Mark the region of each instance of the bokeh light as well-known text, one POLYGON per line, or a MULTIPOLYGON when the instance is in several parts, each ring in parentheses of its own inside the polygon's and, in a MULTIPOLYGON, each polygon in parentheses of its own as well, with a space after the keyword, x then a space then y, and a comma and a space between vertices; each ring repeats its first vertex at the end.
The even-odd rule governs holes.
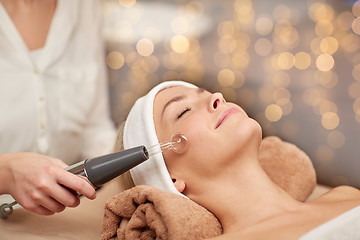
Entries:
POLYGON ((295 58, 294 59, 295 63, 295 67, 301 70, 305 70, 306 69, 310 66, 311 62, 311 58, 309 54, 305 52, 299 52, 295 54, 295 58))
POLYGON ((249 26, 249 24, 253 22, 255 13, 252 5, 252 0, 235 0, 234 2, 235 20, 244 27, 249 26))
POLYGON ((235 76, 234 72, 229 69, 222 69, 218 74, 218 80, 219 84, 223 86, 228 87, 233 85, 235 81, 235 76))
POLYGON ((150 56, 154 51, 154 46, 153 42, 149 39, 143 38, 145 39, 141 39, 137 42, 136 47, 138 53, 143 56, 150 56))
POLYGON ((218 46, 221 51, 226 53, 230 53, 234 52, 237 48, 237 43, 236 39, 230 38, 223 38, 219 40, 218 46))
POLYGON ((345 137, 343 133, 335 130, 329 133, 327 138, 327 142, 329 146, 335 149, 342 147, 345 143, 345 137))
POLYGON ((320 37, 315 37, 317 38, 312 39, 310 45, 311 51, 316 54, 321 54, 322 52, 320 48, 321 42, 324 39, 320 37))
POLYGON ((309 17, 314 21, 319 22, 317 21, 328 20, 332 20, 334 16, 334 11, 332 7, 321 2, 314 2, 309 8, 309 17))
POLYGON ((284 70, 288 70, 292 68, 294 66, 295 60, 293 54, 292 54, 289 52, 282 52, 284 53, 280 53, 277 60, 277 63, 280 68, 284 70))
POLYGON ((184 36, 182 35, 177 35, 173 37, 172 37, 170 42, 172 50, 178 53, 185 53, 189 50, 190 46, 189 40, 184 36))
POLYGON ((224 38, 231 37, 235 36, 236 32, 236 27, 234 22, 226 21, 224 21, 219 24, 217 28, 217 31, 220 37, 224 38))
POLYGON ((271 53, 272 49, 272 45, 271 41, 266 38, 259 38, 255 43, 255 44, 254 48, 256 53, 261 56, 267 56, 271 53))
POLYGON ((353 105, 353 109, 354 111, 357 115, 360 115, 360 98, 358 98, 354 101, 353 105))
POLYGON ((315 29, 316 34, 321 37, 329 36, 333 31, 334 28, 331 22, 327 20, 321 20, 317 22, 315 29))
POLYGON ((320 49, 323 53, 332 54, 336 52, 338 48, 338 41, 333 37, 325 37, 325 38, 321 40, 320 45, 320 49))
POLYGON ((291 96, 291 94, 288 89, 282 88, 280 88, 276 90, 273 95, 274 100, 276 103, 277 104, 281 106, 288 104, 290 100, 291 96))
POLYGON ((270 104, 270 105, 266 107, 265 112, 265 116, 269 121, 274 122, 279 121, 283 114, 281 107, 275 104, 270 104))
POLYGON ((334 67, 334 62, 335 64, 334 58, 329 54, 321 54, 321 55, 317 57, 316 61, 316 65, 319 70, 324 72, 329 71, 334 67))
POLYGON ((122 53, 118 51, 113 51, 109 53, 106 58, 107 65, 112 69, 119 69, 124 65, 125 59, 122 53))
POLYGON ((324 71, 316 70, 314 74, 314 80, 319 84, 326 88, 333 88, 337 85, 338 81, 338 78, 336 73, 332 71, 328 71, 322 72, 324 71))
POLYGON ((274 9, 272 15, 276 20, 286 19, 290 19, 294 14, 294 10, 291 9, 287 6, 283 4, 278 4, 274 9))
POLYGON ((355 116, 355 120, 360 124, 360 114, 356 114, 355 116))
POLYGON ((352 71, 352 75, 355 80, 360 81, 360 64, 358 64, 354 66, 352 71))
POLYGON ((330 101, 326 100, 322 100, 318 105, 318 110, 319 114, 323 116, 324 115, 330 112, 335 113, 337 113, 338 108, 337 108, 336 104, 330 101))
POLYGON ((339 29, 343 30, 347 30, 351 28, 354 18, 353 14, 349 11, 345 11, 341 13, 340 13, 337 18, 336 22, 339 29))
POLYGON ((351 98, 355 99, 360 97, 360 82, 355 82, 351 83, 348 89, 348 93, 351 98))
POLYGON ((323 115, 321 121, 322 124, 325 129, 331 130, 336 128, 339 124, 340 120, 338 116, 335 112, 328 112, 324 114, 323 115))
POLYGON ((267 35, 271 33, 273 29, 273 22, 270 17, 265 16, 258 18, 255 24, 255 28, 257 32, 261 35, 267 35))
POLYGON ((352 12, 355 17, 360 17, 360 1, 356 1, 353 5, 352 8, 352 12))
POLYGON ((359 17, 355 19, 352 24, 352 28, 353 32, 359 35, 360 35, 360 17, 359 17))

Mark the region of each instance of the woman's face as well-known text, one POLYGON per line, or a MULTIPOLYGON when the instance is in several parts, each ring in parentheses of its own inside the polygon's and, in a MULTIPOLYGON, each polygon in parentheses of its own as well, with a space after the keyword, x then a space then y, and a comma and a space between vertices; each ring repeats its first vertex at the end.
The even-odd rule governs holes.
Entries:
POLYGON ((253 154, 257 154, 258 148, 261 141, 261 129, 258 123, 254 120, 248 117, 244 110, 235 104, 226 102, 220 93, 213 94, 200 88, 189 88, 182 86, 174 86, 160 91, 156 96, 154 102, 154 118, 155 126, 159 142, 169 141, 172 135, 176 133, 182 133, 188 138, 186 152, 179 154, 172 151, 167 151, 163 153, 168 170, 172 178, 179 178, 186 179, 189 183, 197 178, 212 176, 220 173, 219 169, 225 168, 237 158, 253 154))

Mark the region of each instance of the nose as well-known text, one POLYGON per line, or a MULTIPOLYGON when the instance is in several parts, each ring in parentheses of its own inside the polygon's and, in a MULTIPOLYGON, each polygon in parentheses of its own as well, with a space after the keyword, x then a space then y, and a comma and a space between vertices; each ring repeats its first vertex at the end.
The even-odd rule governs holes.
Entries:
POLYGON ((212 94, 210 99, 209 108, 211 111, 215 111, 220 105, 220 104, 225 103, 225 100, 222 94, 218 92, 212 94))

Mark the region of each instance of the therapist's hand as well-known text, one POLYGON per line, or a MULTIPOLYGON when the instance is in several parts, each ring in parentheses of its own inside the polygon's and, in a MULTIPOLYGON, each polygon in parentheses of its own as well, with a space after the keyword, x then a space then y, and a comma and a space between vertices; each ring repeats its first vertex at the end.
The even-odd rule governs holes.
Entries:
POLYGON ((8 193, 12 195, 16 201, 26 209, 35 213, 43 215, 51 215, 55 213, 63 211, 67 207, 75 207, 79 205, 80 201, 79 197, 71 192, 75 191, 90 199, 94 199, 96 195, 95 189, 85 178, 75 175, 63 169, 68 166, 60 160, 43 155, 34 153, 13 153, 9 154, 0 154, 0 167, 2 168, 0 176, 0 188, 2 193, 8 193))

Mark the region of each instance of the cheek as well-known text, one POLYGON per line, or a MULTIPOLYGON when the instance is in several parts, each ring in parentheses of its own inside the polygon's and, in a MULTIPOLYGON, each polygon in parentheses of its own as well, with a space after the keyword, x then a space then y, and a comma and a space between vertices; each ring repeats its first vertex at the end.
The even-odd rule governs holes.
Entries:
POLYGON ((256 156, 262 139, 262 131, 260 125, 253 119, 248 118, 228 128, 224 128, 219 131, 210 131, 205 134, 200 131, 195 130, 189 133, 189 142, 188 149, 192 157, 202 164, 204 169, 208 167, 213 168, 223 167, 228 164, 243 156, 256 156))
POLYGON ((178 122, 180 123, 176 125, 173 131, 173 133, 182 133, 188 140, 187 144, 192 144, 198 142, 199 138, 203 138, 204 135, 209 131, 208 129, 208 125, 201 114, 194 114, 189 117, 183 120, 178 122))
POLYGON ((209 149, 215 150, 216 146, 215 145, 217 140, 214 135, 211 131, 210 132, 207 123, 200 118, 191 117, 180 123, 181 127, 176 127, 173 129, 173 133, 182 133, 187 139, 185 152, 179 154, 172 151, 168 151, 163 154, 165 159, 167 163, 168 169, 171 172, 175 171, 189 174, 199 174, 199 170, 203 169, 208 162, 209 156, 209 149))
POLYGON ((217 139, 215 134, 209 130, 205 124, 205 123, 200 124, 195 122, 191 124, 190 123, 188 127, 183 130, 183 133, 187 139, 187 143, 186 154, 190 158, 195 160, 200 160, 202 155, 212 149, 214 150, 216 147, 217 139))

